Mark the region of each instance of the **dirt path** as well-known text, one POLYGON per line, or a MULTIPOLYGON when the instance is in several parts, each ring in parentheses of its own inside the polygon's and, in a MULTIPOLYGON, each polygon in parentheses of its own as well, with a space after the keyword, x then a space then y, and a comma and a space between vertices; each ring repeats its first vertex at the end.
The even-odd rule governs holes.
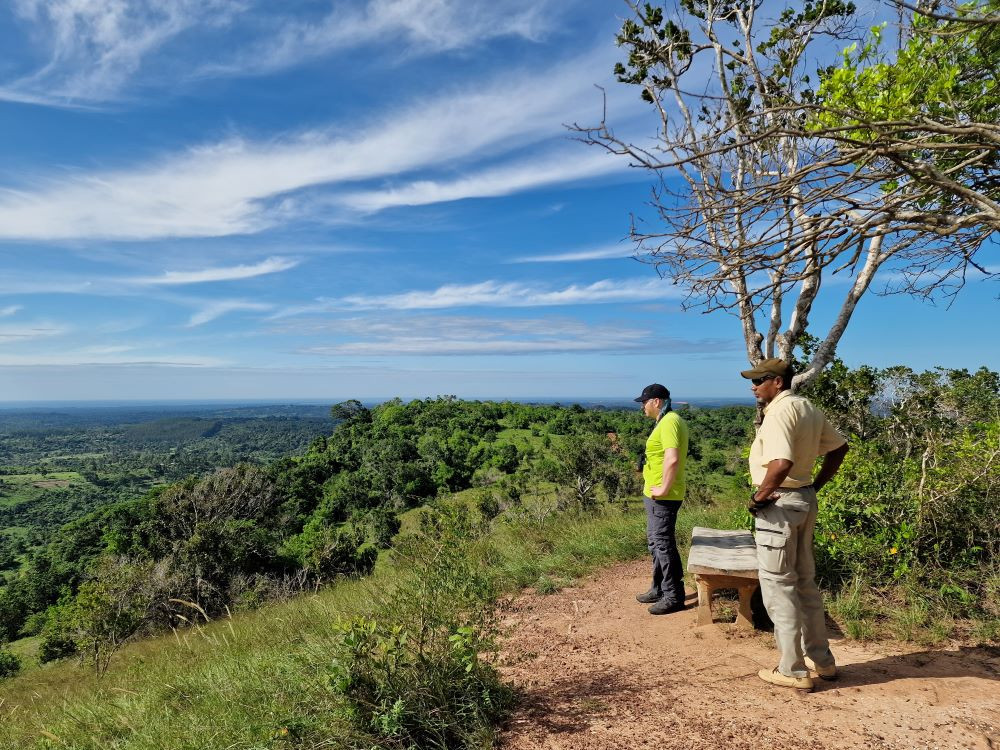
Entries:
POLYGON ((646 563, 628 563, 605 570, 578 587, 547 596, 527 593, 513 602, 507 619, 512 633, 502 656, 504 674, 523 688, 525 699, 504 731, 501 746, 505 750, 585 750, 595 748, 706 749, 825 748, 907 749, 1000 748, 1000 649, 893 649, 834 639, 832 646, 842 672, 836 682, 819 681, 813 694, 773 687, 756 678, 757 670, 777 663, 770 633, 742 634, 723 624, 695 628, 694 609, 654 618, 633 597, 648 586, 646 563))

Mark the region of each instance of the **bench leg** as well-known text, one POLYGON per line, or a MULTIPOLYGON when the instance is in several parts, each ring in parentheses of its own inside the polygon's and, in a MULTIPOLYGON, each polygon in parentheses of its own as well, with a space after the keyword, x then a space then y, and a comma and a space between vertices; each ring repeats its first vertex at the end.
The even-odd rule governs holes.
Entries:
POLYGON ((736 622, 738 628, 750 630, 754 629, 751 607, 751 600, 758 584, 755 583, 751 585, 741 586, 739 589, 739 607, 736 622))
POLYGON ((696 582, 698 594, 698 601, 697 626, 708 625, 712 624, 711 598, 712 588, 706 580, 700 576, 696 576, 696 582))

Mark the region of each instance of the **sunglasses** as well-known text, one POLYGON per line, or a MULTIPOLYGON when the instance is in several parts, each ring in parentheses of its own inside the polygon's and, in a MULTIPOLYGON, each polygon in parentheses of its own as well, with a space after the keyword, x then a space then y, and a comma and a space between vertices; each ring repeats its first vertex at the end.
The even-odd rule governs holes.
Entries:
POLYGON ((755 386, 760 386, 765 382, 773 379, 777 376, 773 375, 766 375, 760 377, 752 378, 751 383, 755 386))

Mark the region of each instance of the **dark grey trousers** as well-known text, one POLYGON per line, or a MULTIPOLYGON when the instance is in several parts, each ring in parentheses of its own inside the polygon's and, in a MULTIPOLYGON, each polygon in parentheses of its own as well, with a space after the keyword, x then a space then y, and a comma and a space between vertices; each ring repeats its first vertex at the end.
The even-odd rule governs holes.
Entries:
POLYGON ((644 496, 644 503, 647 519, 647 536, 648 548, 653 558, 652 579, 652 588, 660 592, 663 596, 683 603, 685 597, 682 561, 677 548, 675 532, 676 521, 681 502, 675 501, 656 501, 644 496))

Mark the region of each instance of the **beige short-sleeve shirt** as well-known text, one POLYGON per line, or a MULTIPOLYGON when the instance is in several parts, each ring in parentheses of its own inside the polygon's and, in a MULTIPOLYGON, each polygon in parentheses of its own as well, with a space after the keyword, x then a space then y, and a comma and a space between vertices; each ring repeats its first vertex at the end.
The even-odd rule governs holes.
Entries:
POLYGON ((792 468, 781 486, 789 488, 801 487, 812 483, 813 470, 817 458, 843 445, 846 441, 828 420, 824 414, 807 399, 785 390, 780 392, 764 409, 764 418, 751 447, 749 459, 750 474, 754 485, 759 486, 765 477, 768 464, 775 459, 786 459, 792 461, 792 468))

